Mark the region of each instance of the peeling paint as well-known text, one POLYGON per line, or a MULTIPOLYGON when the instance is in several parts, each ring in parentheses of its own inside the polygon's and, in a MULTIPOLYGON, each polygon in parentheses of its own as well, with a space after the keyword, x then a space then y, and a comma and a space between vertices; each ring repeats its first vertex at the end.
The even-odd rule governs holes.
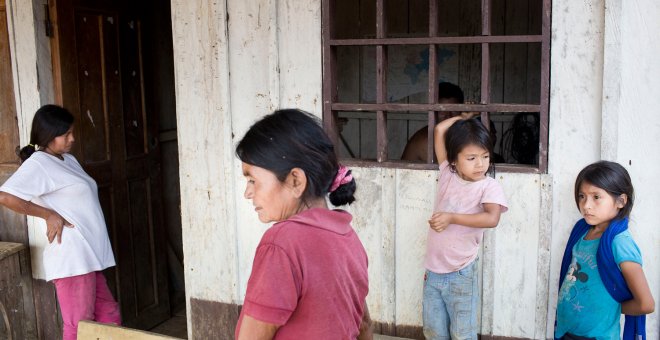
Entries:
MULTIPOLYGON (((301 2, 292 0, 248 2, 233 0, 196 7, 183 0, 173 0, 177 94, 177 111, 198 113, 179 116, 182 184, 182 206, 185 229, 186 266, 196 271, 186 276, 189 296, 233 303, 242 301, 256 245, 267 226, 258 222, 236 187, 241 179, 231 152, 235 136, 241 136, 255 120, 274 108, 298 106, 320 116, 322 77, 320 1, 301 2), (228 262, 226 268, 216 269, 218 259, 228 262), (232 27, 225 27, 226 16, 232 16, 232 27), (208 7, 217 10, 214 15, 206 13, 208 7), (217 249, 216 244, 226 244, 225 249, 217 249), (301 41, 307 53, 300 53, 301 41)), ((489 335, 537 339, 551 337, 558 261, 567 232, 577 216, 571 194, 575 173, 586 163, 601 158, 601 135, 622 138, 615 143, 620 161, 629 165, 635 179, 660 185, 657 178, 636 169, 658 169, 631 141, 637 135, 656 150, 660 148, 649 132, 634 133, 636 125, 649 126, 659 119, 643 108, 656 107, 658 98, 651 93, 660 77, 648 64, 638 70, 632 59, 626 60, 625 71, 635 70, 634 78, 621 78, 625 95, 616 111, 626 112, 633 103, 636 115, 624 115, 628 120, 609 132, 601 128, 607 122, 601 114, 603 91, 603 53, 615 53, 603 44, 603 1, 562 1, 553 1, 551 111, 549 153, 549 175, 498 173, 496 179, 504 184, 511 206, 495 230, 488 231, 484 243, 482 268, 483 276, 482 329, 489 335), (638 74, 652 72, 647 81, 638 74), (638 84, 647 84, 650 89, 639 90, 638 84), (527 302, 523 304, 511 304, 511 300, 527 302)), ((437 171, 354 168, 358 183, 358 202, 348 209, 354 214, 354 226, 369 253, 370 292, 368 301, 374 320, 399 325, 421 325, 421 276, 428 215, 431 211, 437 177, 437 171)), ((637 52, 633 44, 660 30, 650 19, 638 24, 651 26, 649 31, 623 46, 628 59, 637 52)), ((649 231, 657 213, 648 208, 638 212, 639 234, 649 231)), ((657 251, 644 252, 645 263, 660 263, 657 251)), ((645 250, 659 238, 649 232, 641 245, 645 250)), ((657 316, 651 315, 649 324, 657 329, 657 316)), ((641 198, 639 205, 648 207, 652 200, 641 198)), ((638 13, 632 12, 626 24, 630 24, 638 13)), ((654 293, 658 291, 658 283, 650 282, 654 293)), ((649 277, 657 277, 657 269, 652 268, 649 277)), ((633 37, 622 27, 623 38, 633 37)))
POLYGON ((86 112, 86 114, 89 120, 92 125, 93 129, 94 128, 96 127, 92 116, 90 111, 89 108, 86 112))

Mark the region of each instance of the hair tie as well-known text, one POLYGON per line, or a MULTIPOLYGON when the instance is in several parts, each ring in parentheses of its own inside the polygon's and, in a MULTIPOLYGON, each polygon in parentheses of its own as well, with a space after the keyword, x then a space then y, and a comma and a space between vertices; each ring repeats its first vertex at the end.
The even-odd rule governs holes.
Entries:
POLYGON ((36 145, 31 143, 27 145, 30 146, 31 146, 36 149, 36 145))
POLYGON ((352 174, 349 174, 350 170, 346 167, 342 165, 340 165, 335 178, 330 188, 329 192, 333 192, 340 186, 344 184, 346 184, 353 180, 353 178, 352 174))

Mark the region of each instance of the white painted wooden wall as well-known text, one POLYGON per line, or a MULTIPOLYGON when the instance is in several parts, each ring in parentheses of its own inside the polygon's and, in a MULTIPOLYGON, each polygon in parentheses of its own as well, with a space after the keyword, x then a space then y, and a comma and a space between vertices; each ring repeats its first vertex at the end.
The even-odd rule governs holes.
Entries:
MULTIPOLYGON (((649 0, 632 2, 619 0, 581 1, 562 0, 553 2, 553 34, 551 64, 551 82, 549 172, 553 178, 551 269, 549 312, 549 325, 553 323, 556 301, 557 281, 562 250, 572 225, 579 216, 572 195, 574 179, 578 171, 587 164, 600 159, 614 160, 624 165, 631 174, 637 197, 632 215, 631 231, 642 251, 645 273, 656 302, 660 299, 660 238, 657 226, 660 219, 660 212, 654 192, 660 183, 657 173, 660 169, 660 158, 655 151, 660 147, 660 116, 656 113, 660 98, 657 94, 660 83, 660 66, 657 62, 660 46, 653 33, 660 29, 660 2, 649 0)), ((660 326, 657 310, 647 318, 647 339, 658 339, 660 326)))
MULTIPOLYGON (((43 18, 44 0, 23 1, 19 0, 6 0, 7 17, 10 46, 12 73, 14 80, 14 97, 16 101, 20 146, 28 145, 32 119, 37 109, 45 103, 52 103, 54 100, 50 54, 50 43, 44 32, 43 22, 37 18, 43 18)), ((45 234, 46 224, 41 218, 27 217, 29 239, 32 259, 41 259, 43 252, 48 241, 45 234)), ((35 260, 32 264, 32 270, 34 278, 45 279, 45 272, 41 260, 35 260)))
POLYGON ((230 303, 242 303, 256 245, 267 227, 259 222, 249 202, 242 198, 245 181, 234 153, 235 145, 252 123, 275 108, 296 107, 317 113, 321 110, 321 21, 320 2, 278 1, 176 1, 172 2, 172 11, 181 183, 182 217, 187 297, 230 303))
MULTIPOLYGON (((628 168, 638 191, 631 229, 643 253, 647 278, 657 302, 660 297, 660 210, 655 192, 660 185, 660 139, 659 90, 660 86, 660 47, 656 36, 660 29, 660 3, 654 0, 557 0, 553 1, 549 163, 548 175, 497 173, 508 195, 511 210, 504 215, 497 229, 486 233, 482 257, 483 283, 482 334, 540 339, 552 336, 559 264, 570 228, 579 216, 573 200, 572 188, 575 175, 585 165, 601 158, 619 161, 628 168)), ((271 0, 172 0, 172 10, 184 248, 187 297, 230 303, 242 303, 256 245, 267 226, 259 223, 248 201, 242 197, 244 183, 233 147, 252 123, 275 108, 298 107, 321 115, 321 1, 271 0)), ((355 217, 354 226, 370 254, 370 291, 368 302, 374 319, 404 325, 421 325, 421 288, 426 219, 431 212, 436 172, 371 168, 354 169, 359 188, 359 201, 350 208, 355 217)), ((34 40, 35 27, 42 27, 39 20, 29 24, 31 7, 24 1, 9 0, 10 30, 19 121, 29 122, 45 89, 40 90, 34 66, 43 47, 34 40)), ((647 318, 648 339, 659 339, 658 311, 647 318)), ((21 142, 27 139, 27 130, 21 122, 21 142)))
MULTIPOLYGON (((650 208, 653 195, 641 183, 657 181, 650 169, 660 169, 660 162, 628 147, 636 138, 657 146, 658 116, 642 109, 660 103, 658 97, 651 94, 658 70, 651 53, 639 56, 634 47, 645 41, 652 52, 658 52, 650 37, 657 25, 658 6, 647 0, 644 7, 613 1, 620 9, 608 7, 608 25, 617 33, 606 37, 605 2, 557 0, 553 5, 552 71, 549 166, 548 175, 496 174, 509 196, 511 208, 496 230, 487 232, 482 256, 483 288, 482 334, 542 339, 551 336, 557 287, 558 265, 570 228, 579 215, 572 199, 573 179, 581 167, 604 156, 621 161, 637 155, 631 171, 640 192, 633 227, 648 264, 646 269, 654 294, 658 297, 658 246, 658 239, 652 223, 658 219, 650 208), (601 111, 618 118, 619 124, 603 125, 601 111), (615 90, 619 97, 613 105, 605 101, 602 93, 615 90), (620 78, 620 88, 603 87, 603 79, 620 78), (620 128, 624 126, 655 126, 655 134, 647 130, 620 128), (625 115, 629 102, 636 102, 636 116, 625 115), (618 73, 604 72, 604 64, 618 65, 618 73), (625 98, 639 93, 649 94, 643 98, 625 98), (632 63, 633 57, 644 58, 645 63, 632 63), (613 48, 602 51, 609 38, 613 48), (619 139, 611 147, 611 138, 619 139), (656 236, 643 237, 647 232, 656 236), (639 85, 649 85, 640 91, 639 85)), ((182 187, 188 296, 241 304, 256 245, 266 227, 258 222, 248 202, 242 198, 243 180, 231 149, 251 123, 274 108, 296 106, 320 115, 321 87, 321 23, 320 2, 268 1, 185 2, 174 0, 173 5, 178 112, 197 112, 193 115, 179 114, 182 174, 182 187), (209 126, 209 119, 220 125, 209 126), (200 135, 197 124, 204 126, 200 135)), ((421 325, 421 289, 426 220, 431 211, 436 172, 368 168, 354 169, 359 187, 359 201, 349 209, 355 215, 354 225, 367 249, 370 260, 370 309, 375 320, 403 325, 421 325)), ((650 338, 657 337, 657 316, 649 317, 650 338)))

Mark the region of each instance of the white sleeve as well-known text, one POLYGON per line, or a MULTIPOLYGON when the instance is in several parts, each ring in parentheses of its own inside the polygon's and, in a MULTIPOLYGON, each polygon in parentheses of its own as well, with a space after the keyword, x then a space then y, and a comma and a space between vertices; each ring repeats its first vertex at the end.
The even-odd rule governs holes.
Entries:
POLYGON ((7 181, 0 186, 0 190, 20 198, 27 201, 31 201, 34 197, 38 197, 53 190, 53 185, 51 180, 47 173, 40 163, 34 160, 27 159, 7 181))

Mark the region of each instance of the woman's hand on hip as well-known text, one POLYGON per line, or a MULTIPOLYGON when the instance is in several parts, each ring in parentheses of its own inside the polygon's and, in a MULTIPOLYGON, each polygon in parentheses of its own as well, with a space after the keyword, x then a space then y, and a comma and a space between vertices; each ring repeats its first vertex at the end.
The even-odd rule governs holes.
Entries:
POLYGON ((61 242, 62 234, 64 226, 71 228, 73 227, 73 225, 56 212, 53 212, 47 216, 46 220, 47 228, 47 232, 48 242, 51 244, 56 237, 59 245, 61 242))

